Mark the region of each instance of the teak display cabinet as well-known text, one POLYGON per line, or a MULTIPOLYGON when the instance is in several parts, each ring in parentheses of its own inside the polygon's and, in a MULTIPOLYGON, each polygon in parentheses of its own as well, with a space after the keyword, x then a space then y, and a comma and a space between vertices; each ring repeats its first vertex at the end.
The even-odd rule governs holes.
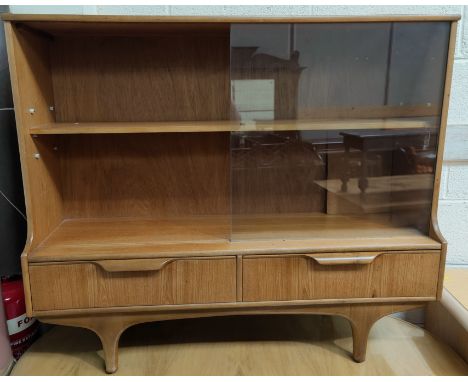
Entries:
POLYGON ((386 314, 419 307, 440 297, 447 245, 437 227, 437 204, 458 16, 335 18, 201 18, 16 15, 4 14, 28 218, 28 237, 22 260, 28 314, 47 322, 93 329, 102 341, 107 372, 117 370, 117 347, 120 334, 131 325, 149 321, 220 315, 278 314, 330 314, 348 317, 353 330, 353 359, 364 361, 368 333, 374 322, 386 314))

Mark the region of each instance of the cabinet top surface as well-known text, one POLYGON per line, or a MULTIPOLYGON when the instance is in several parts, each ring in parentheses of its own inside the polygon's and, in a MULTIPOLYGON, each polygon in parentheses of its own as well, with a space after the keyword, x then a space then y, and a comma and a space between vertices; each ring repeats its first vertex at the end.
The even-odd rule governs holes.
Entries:
POLYGON ((326 16, 304 17, 236 17, 214 16, 133 16, 111 15, 68 15, 46 14, 20 14, 4 13, 0 15, 3 20, 17 22, 107 22, 111 23, 120 22, 129 22, 133 23, 141 22, 146 23, 157 22, 180 23, 275 23, 312 23, 335 22, 380 22, 403 21, 455 21, 460 19, 461 15, 390 15, 368 16, 326 16))

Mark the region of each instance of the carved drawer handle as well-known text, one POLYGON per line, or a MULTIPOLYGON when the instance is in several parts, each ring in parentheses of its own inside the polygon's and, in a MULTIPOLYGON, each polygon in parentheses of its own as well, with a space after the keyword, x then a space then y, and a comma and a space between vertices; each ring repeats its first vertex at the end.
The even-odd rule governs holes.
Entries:
POLYGON ((363 264, 369 264, 373 262, 381 253, 377 253, 373 254, 368 254, 352 256, 343 256, 343 254, 337 254, 336 256, 310 255, 305 255, 308 257, 314 259, 318 263, 322 265, 340 265, 363 264))
POLYGON ((104 270, 108 272, 126 272, 149 271, 159 271, 168 264, 176 260, 177 259, 165 258, 160 259, 141 259, 119 260, 105 260, 95 261, 94 263, 101 267, 104 270))

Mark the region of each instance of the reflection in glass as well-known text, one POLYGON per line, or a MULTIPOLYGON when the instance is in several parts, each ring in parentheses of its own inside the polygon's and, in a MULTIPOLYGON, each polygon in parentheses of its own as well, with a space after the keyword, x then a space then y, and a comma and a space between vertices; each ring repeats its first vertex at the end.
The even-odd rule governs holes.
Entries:
POLYGON ((302 239, 325 236, 330 229, 347 234, 377 236, 390 227, 404 227, 424 234, 428 233, 431 206, 450 24, 440 22, 382 23, 291 24, 233 24, 231 31, 231 119, 241 120, 242 131, 231 133, 232 201, 232 240, 257 239, 302 239))
POLYGON ((450 24, 446 22, 391 23, 379 23, 233 24, 231 28, 231 76, 233 109, 231 118, 244 120, 269 119, 283 120, 294 119, 316 119, 422 117, 440 115, 450 24), (274 107, 270 118, 256 114, 239 115, 250 107, 260 111, 266 108, 271 112, 271 103, 274 107), (248 98, 251 102, 250 106, 245 103, 248 98))

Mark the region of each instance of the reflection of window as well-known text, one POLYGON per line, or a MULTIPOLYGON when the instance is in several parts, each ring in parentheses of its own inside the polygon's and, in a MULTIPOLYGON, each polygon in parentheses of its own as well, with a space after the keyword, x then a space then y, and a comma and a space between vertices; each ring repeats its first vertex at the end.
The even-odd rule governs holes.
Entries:
POLYGON ((274 100, 275 96, 274 92, 275 86, 274 79, 255 79, 251 80, 231 80, 231 96, 236 107, 238 115, 241 120, 270 120, 274 119, 274 100))

